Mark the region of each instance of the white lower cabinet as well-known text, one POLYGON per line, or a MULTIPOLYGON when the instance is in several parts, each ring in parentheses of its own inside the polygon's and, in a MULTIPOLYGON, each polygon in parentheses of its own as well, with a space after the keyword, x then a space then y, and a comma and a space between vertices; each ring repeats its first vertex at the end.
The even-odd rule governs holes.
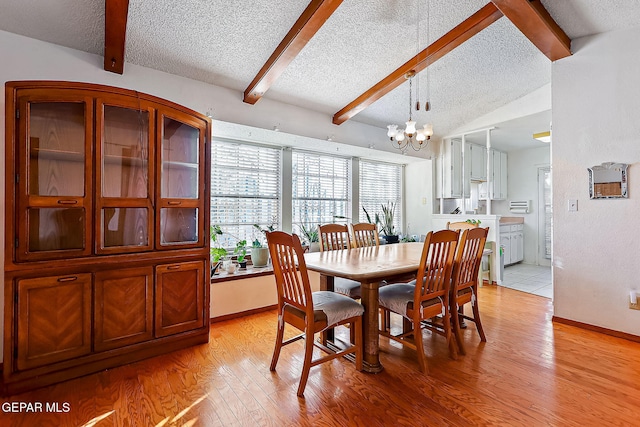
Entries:
POLYGON ((524 246, 523 233, 523 224, 517 224, 513 225, 500 225, 500 246, 503 247, 504 264, 507 265, 522 261, 523 259, 524 246))

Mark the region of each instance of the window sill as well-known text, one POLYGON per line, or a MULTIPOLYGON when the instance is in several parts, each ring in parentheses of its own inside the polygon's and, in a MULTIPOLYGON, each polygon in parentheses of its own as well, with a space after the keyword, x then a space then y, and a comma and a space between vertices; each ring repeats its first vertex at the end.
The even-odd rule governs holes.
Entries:
POLYGON ((269 276, 273 274, 272 266, 260 267, 254 267, 250 265, 245 269, 238 269, 233 273, 228 273, 224 271, 217 273, 211 278, 211 284, 216 283, 237 280, 246 279, 254 277, 265 276, 269 276))

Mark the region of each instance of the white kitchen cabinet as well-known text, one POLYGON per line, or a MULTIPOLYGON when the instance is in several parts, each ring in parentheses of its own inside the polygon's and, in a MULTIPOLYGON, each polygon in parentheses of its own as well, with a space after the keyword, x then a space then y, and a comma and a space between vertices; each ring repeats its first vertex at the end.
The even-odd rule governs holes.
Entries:
POLYGON ((462 141, 459 139, 444 139, 442 143, 441 159, 442 163, 442 192, 441 197, 446 198, 463 198, 463 193, 462 158, 462 141))
POLYGON ((511 264, 511 253, 510 234, 509 230, 511 226, 500 226, 500 245, 502 249, 502 252, 504 260, 504 265, 511 264))
POLYGON ((522 261, 523 259, 524 244, 523 237, 523 224, 516 224, 512 225, 500 225, 500 244, 503 248, 504 264, 507 265, 522 261))
POLYGON ((466 158, 470 160, 470 170, 469 177, 471 180, 486 181, 487 177, 487 151, 485 147, 478 145, 468 143, 466 149, 466 158))
POLYGON ((492 182, 489 189, 489 195, 492 200, 503 200, 507 198, 507 154, 496 150, 491 150, 492 164, 491 172, 492 176, 492 182))

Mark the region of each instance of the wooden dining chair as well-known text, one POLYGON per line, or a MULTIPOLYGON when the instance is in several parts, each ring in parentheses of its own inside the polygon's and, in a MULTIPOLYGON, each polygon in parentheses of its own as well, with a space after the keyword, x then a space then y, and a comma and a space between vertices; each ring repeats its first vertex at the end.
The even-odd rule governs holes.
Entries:
POLYGON ((475 224, 464 221, 459 221, 461 222, 447 222, 446 227, 447 230, 464 230, 476 228, 480 225, 477 223, 475 224))
POLYGON ((461 323, 463 319, 469 320, 474 322, 479 335, 482 342, 487 342, 480 318, 477 297, 479 278, 479 269, 489 228, 473 228, 475 229, 464 230, 460 238, 454 263, 450 300, 454 334, 458 349, 461 354, 466 354, 462 338, 461 323), (464 306, 467 302, 472 304, 473 318, 464 314, 464 306))
POLYGON ((362 370, 363 349, 362 336, 362 322, 363 306, 354 300, 343 295, 328 291, 320 291, 312 292, 303 253, 303 249, 298 236, 279 231, 266 233, 269 250, 272 261, 278 296, 278 326, 276 342, 270 367, 270 371, 275 371, 281 348, 301 339, 305 339, 305 352, 302 373, 296 394, 302 398, 309 375, 310 368, 319 364, 350 353, 355 353, 355 364, 358 371, 362 370), (351 329, 355 331, 355 340, 346 349, 335 351, 314 340, 314 335, 327 329, 343 324, 350 324, 351 329), (285 324, 289 324, 303 332, 283 342, 285 324), (328 355, 312 360, 314 345, 328 353, 328 355))
POLYGON ((321 252, 325 251, 343 249, 351 247, 351 241, 349 233, 349 227, 345 224, 325 224, 318 226, 318 230, 320 247, 321 252))
POLYGON ((378 231, 376 225, 371 223, 358 223, 356 224, 350 224, 349 229, 350 227, 351 242, 353 247, 356 248, 360 247, 379 246, 380 244, 378 231))
MULTIPOLYGON (((351 239, 349 235, 349 227, 345 224, 327 224, 318 226, 319 239, 321 252, 351 248, 351 239)), ((334 291, 350 297, 354 299, 360 299, 361 293, 360 282, 344 278, 335 277, 334 282, 334 291)))
POLYGON ((390 338, 416 350, 421 371, 427 373, 428 366, 423 346, 422 327, 445 337, 449 348, 450 356, 455 359, 457 355, 456 347, 452 332, 449 298, 450 294, 450 287, 455 253, 460 231, 446 230, 434 232, 428 232, 423 248, 415 282, 392 284, 379 289, 379 305, 383 312, 388 311, 402 315, 408 321, 410 328, 397 335, 392 334, 390 325, 386 324, 379 332, 382 336, 390 338), (434 320, 441 315, 441 322, 434 320))

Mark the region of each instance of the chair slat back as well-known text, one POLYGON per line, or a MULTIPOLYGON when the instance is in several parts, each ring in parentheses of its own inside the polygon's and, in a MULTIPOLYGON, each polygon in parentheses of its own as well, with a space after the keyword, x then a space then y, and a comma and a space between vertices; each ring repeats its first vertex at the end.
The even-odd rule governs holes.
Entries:
POLYGON ((488 233, 488 228, 473 228, 475 229, 466 230, 462 233, 458 247, 454 264, 453 282, 454 290, 472 286, 478 282, 478 273, 480 266, 486 240, 488 233))
POLYGON ((464 230, 478 228, 478 224, 473 224, 468 222, 464 222, 460 221, 462 222, 447 222, 446 229, 449 230, 464 230))
POLYGON ((416 288, 414 296, 414 303, 416 306, 423 301, 440 296, 448 301, 448 295, 453 268, 455 252, 459 236, 459 231, 447 230, 441 230, 436 232, 429 232, 426 237, 423 248, 419 267, 416 278, 416 288))
POLYGON ((356 224, 351 224, 351 232, 352 244, 355 248, 359 247, 378 246, 380 245, 379 237, 376 225, 369 223, 358 223, 356 224))
POLYGON ((304 259, 302 246, 298 236, 279 231, 275 231, 266 233, 278 294, 278 304, 281 309, 284 304, 289 304, 299 309, 307 312, 307 314, 312 314, 313 310, 312 293, 305 261, 304 259))
POLYGON ((348 227, 346 224, 327 224, 323 225, 319 225, 318 228, 320 252, 350 248, 351 244, 348 227))

